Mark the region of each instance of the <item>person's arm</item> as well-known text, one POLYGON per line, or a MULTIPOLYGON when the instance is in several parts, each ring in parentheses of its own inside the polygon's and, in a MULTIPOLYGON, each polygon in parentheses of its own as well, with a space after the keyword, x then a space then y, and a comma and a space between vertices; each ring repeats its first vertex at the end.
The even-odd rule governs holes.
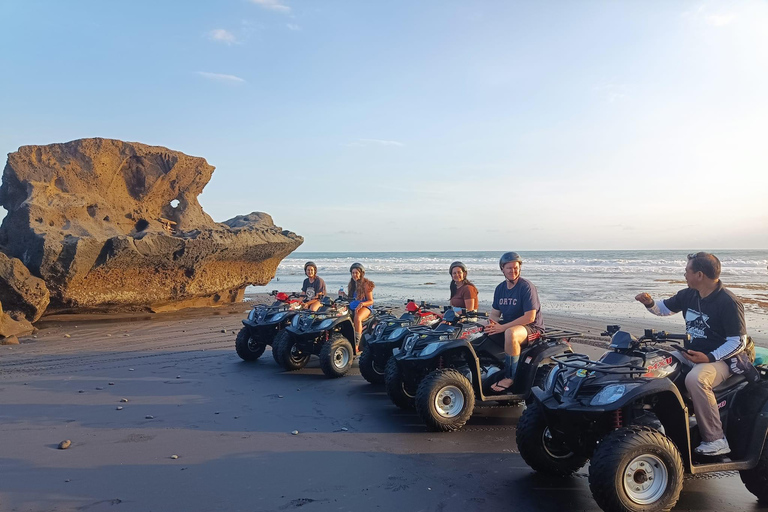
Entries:
POLYGON ((491 323, 496 323, 500 322, 501 317, 501 313, 500 310, 499 310, 492 308, 489 317, 491 321, 491 323))
POLYGON ((477 296, 477 292, 475 288, 471 285, 464 285, 466 290, 463 294, 463 299, 466 311, 473 311, 477 310, 478 304, 477 296))
POLYGON ((320 281, 319 282, 318 290, 316 294, 316 298, 321 298, 321 297, 326 295, 326 285, 323 279, 319 278, 316 278, 320 281))
POLYGON ((657 302, 652 298, 650 294, 644 292, 636 296, 635 300, 642 303, 648 310, 648 311, 657 316, 668 316, 679 312, 679 308, 676 312, 669 308, 664 300, 657 302))
POLYGON ((720 347, 707 354, 708 360, 712 362, 729 358, 746 349, 747 335, 743 305, 739 302, 734 301, 722 310, 723 318, 723 322, 726 335, 726 340, 720 347))
POLYGON ((373 298, 373 294, 372 290, 368 290, 365 295, 365 301, 360 302, 356 310, 357 311, 365 307, 372 306, 374 302, 373 298))

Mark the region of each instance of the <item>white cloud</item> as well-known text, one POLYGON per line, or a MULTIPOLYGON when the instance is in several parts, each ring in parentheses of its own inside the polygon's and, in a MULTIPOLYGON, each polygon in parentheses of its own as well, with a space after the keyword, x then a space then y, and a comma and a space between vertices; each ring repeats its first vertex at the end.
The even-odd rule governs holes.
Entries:
POLYGON ((718 27, 727 25, 734 21, 737 17, 733 14, 717 14, 706 16, 705 20, 708 25, 714 26, 718 27))
POLYGON ((291 30, 294 31, 300 31, 301 29, 302 28, 298 25, 289 23, 290 24, 286 24, 286 27, 291 30))
POLYGON ((401 147, 405 145, 400 142, 392 140, 370 139, 356 139, 358 140, 346 145, 352 147, 380 146, 396 146, 401 147))
POLYGON ((279 0, 249 0, 253 3, 263 8, 276 11, 287 13, 291 11, 290 7, 284 4, 279 0))
POLYGON ((608 103, 612 103, 629 98, 628 93, 629 86, 626 84, 621 84, 608 83, 596 86, 593 89, 597 92, 603 95, 608 103))
POLYGON ((245 83, 246 81, 239 77, 234 75, 214 73, 208 72, 198 71, 197 74, 205 78, 216 81, 230 83, 245 83))
POLYGON ((220 42, 230 45, 234 44, 237 42, 236 38, 234 34, 224 29, 213 29, 208 34, 209 39, 213 41, 220 42))

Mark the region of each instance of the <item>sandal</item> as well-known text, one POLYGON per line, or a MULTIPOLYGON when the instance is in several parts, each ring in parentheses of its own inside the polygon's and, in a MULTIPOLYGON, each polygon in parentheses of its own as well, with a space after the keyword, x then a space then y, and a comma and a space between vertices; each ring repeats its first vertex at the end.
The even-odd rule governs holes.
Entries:
POLYGON ((498 394, 502 394, 506 392, 513 386, 514 382, 513 380, 508 378, 504 378, 497 382, 492 385, 491 388, 492 391, 498 394), (509 380, 511 382, 506 386, 504 386, 499 383, 505 380, 509 380))

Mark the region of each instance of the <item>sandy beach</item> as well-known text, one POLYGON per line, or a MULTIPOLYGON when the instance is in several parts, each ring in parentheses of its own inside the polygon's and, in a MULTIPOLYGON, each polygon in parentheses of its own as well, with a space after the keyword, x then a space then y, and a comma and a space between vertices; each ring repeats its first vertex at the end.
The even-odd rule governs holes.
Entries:
MULTIPOLYGON (((135 510, 139 511, 280 510, 475 510, 508 507, 509 500, 526 510, 597 510, 586 482, 586 468, 569 480, 546 479, 533 473, 518 455, 514 434, 522 407, 480 407, 463 431, 446 435, 427 432, 414 413, 396 409, 381 389, 365 383, 355 366, 346 378, 326 380, 314 359, 303 372, 283 373, 267 351, 256 363, 244 363, 234 352, 234 336, 249 305, 242 303, 214 309, 197 309, 165 314, 103 317, 75 315, 45 318, 36 337, 23 338, 20 345, 0 347, 0 511, 135 510), (66 451, 57 448, 64 439, 73 443, 66 451)), ((750 510, 757 504, 734 472, 687 483, 679 505, 683 509, 712 510, 750 510)), ((549 324, 579 329, 587 335, 575 348, 598 356, 605 345, 598 335, 603 325, 590 320, 556 317, 549 324)))

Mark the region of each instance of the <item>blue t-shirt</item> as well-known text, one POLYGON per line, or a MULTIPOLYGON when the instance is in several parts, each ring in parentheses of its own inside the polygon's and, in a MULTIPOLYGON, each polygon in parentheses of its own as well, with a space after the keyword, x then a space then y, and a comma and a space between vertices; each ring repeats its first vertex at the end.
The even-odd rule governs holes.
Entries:
POLYGON ((527 311, 536 310, 536 317, 531 326, 532 327, 544 330, 544 325, 541 313, 541 308, 536 287, 530 282, 523 278, 518 278, 516 285, 511 289, 507 289, 507 281, 500 283, 495 289, 492 307, 501 312, 501 319, 502 323, 507 323, 515 320, 519 318, 527 311))

